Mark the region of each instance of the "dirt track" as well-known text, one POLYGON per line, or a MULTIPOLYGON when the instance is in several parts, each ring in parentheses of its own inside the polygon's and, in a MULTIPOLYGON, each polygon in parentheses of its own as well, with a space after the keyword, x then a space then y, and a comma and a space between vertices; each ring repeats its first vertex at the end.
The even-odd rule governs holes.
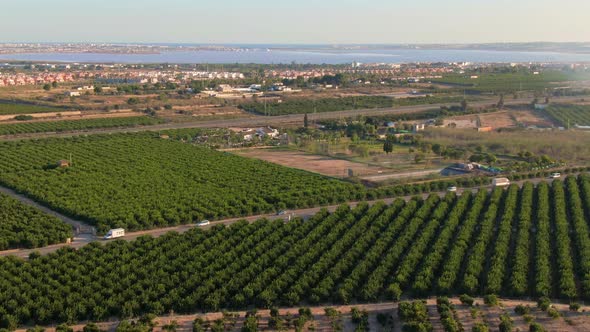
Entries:
MULTIPOLYGON (((498 326, 500 322, 500 315, 504 312, 510 315, 514 323, 514 330, 528 331, 528 324, 523 317, 516 314, 513 309, 519 304, 528 305, 531 309, 531 315, 535 321, 541 324, 549 331, 590 331, 590 316, 586 313, 590 308, 582 305, 581 312, 569 312, 567 304, 552 304, 560 313, 562 317, 555 319, 548 317, 547 313, 536 308, 536 302, 528 300, 520 300, 500 299, 500 306, 492 307, 483 305, 483 300, 479 298, 474 299, 478 305, 474 307, 463 306, 457 298, 450 298, 456 309, 461 323, 466 331, 471 331, 472 326, 477 322, 484 322, 490 327, 490 331, 498 331, 498 326), (472 308, 477 312, 474 318, 472 315, 472 308)), ((340 321, 344 331, 354 331, 355 326, 351 321, 351 308, 355 307, 360 310, 366 310, 369 314, 369 326, 371 331, 400 331, 403 324, 397 317, 398 303, 392 302, 343 305, 329 305, 309 307, 313 316, 313 321, 308 322, 303 330, 309 331, 312 325, 315 331, 333 331, 325 314, 325 308, 332 308, 340 312, 340 321), (394 327, 384 328, 377 322, 376 315, 382 313, 393 317, 394 327)), ((192 332, 192 323, 198 317, 212 323, 224 316, 219 312, 187 315, 177 315, 173 314, 157 317, 155 321, 157 325, 154 331, 158 332, 163 330, 161 327, 174 321, 178 324, 177 332, 192 332)), ((430 321, 437 332, 444 332, 436 306, 436 298, 427 298, 427 303, 430 321)), ((268 328, 269 310, 258 310, 259 322, 259 331, 272 331, 268 328)), ((239 316, 233 329, 228 322, 226 327, 228 331, 241 331, 246 311, 234 311, 239 316)), ((98 323, 101 329, 113 332, 121 321, 114 319, 109 321, 98 323)), ((298 307, 296 308, 279 308, 279 313, 283 318, 289 313, 293 318, 298 316, 298 307)), ((74 331, 81 331, 85 324, 73 325, 74 331)), ((55 327, 49 327, 46 332, 55 332, 55 327)), ((24 332, 26 329, 18 329, 17 332, 24 332)), ((291 327, 285 331, 295 331, 291 327)))

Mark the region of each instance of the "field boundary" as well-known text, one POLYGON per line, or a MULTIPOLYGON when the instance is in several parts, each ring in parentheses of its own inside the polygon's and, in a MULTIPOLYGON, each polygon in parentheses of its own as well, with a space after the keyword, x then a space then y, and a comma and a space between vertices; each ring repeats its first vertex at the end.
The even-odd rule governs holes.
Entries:
POLYGON ((18 193, 11 189, 0 185, 0 192, 10 196, 16 199, 22 203, 33 207, 43 212, 44 213, 58 218, 64 222, 72 226, 76 235, 88 235, 92 233, 93 237, 96 232, 93 226, 78 220, 73 219, 55 211, 39 203, 38 203, 22 194, 18 193))

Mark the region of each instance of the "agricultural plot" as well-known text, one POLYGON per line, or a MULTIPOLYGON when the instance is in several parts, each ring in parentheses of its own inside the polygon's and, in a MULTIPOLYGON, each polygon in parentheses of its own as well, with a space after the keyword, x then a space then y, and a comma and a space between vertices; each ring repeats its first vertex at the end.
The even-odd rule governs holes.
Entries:
POLYGON ((575 105, 571 104, 565 105, 561 104, 559 105, 552 105, 545 110, 546 114, 556 121, 559 125, 564 127, 569 128, 577 126, 590 126, 590 105, 575 105))
POLYGON ((554 71, 547 71, 536 75, 529 73, 495 73, 475 75, 478 78, 471 78, 471 75, 454 75, 446 76, 441 79, 433 79, 432 83, 448 84, 475 93, 483 93, 487 92, 500 93, 511 93, 524 90, 532 90, 537 91, 552 87, 556 83, 567 81, 588 80, 588 75, 584 73, 570 74, 554 71))
POLYGON ((171 140, 160 139, 155 133, 109 135, 0 143, 0 182, 23 193, 49 207, 62 213, 97 226, 100 234, 111 228, 121 227, 130 230, 162 227, 194 222, 203 219, 214 219, 233 216, 244 216, 288 208, 316 206, 320 204, 332 204, 365 197, 365 189, 361 186, 326 178, 322 176, 269 163, 237 156, 171 140), (69 160, 71 155, 73 164, 62 168, 54 166, 60 160, 69 160))
POLYGON ((17 115, 18 114, 30 114, 34 113, 57 112, 63 111, 66 109, 54 107, 20 103, 4 102, 0 101, 0 115, 13 114, 17 115))
POLYGON ((517 126, 511 114, 507 111, 498 111, 500 112, 495 112, 480 114, 476 114, 464 115, 446 118, 442 121, 444 126, 450 126, 458 128, 467 128, 490 127, 495 129, 500 128, 507 128, 517 126))
MULTIPOLYGON (((590 177, 586 175, 535 187, 529 183, 521 189, 516 186, 460 196, 450 193, 443 198, 433 195, 424 200, 394 201, 391 205, 362 203, 351 209, 345 204, 331 214, 324 210, 307 221, 295 220, 291 222, 260 220, 254 223, 240 222, 228 227, 218 226, 206 231, 195 229, 182 234, 172 233, 159 238, 143 237, 133 242, 117 241, 104 245, 89 245, 77 251, 67 248, 50 255, 24 261, 8 258, 0 258, 0 322, 46 324, 55 321, 103 320, 111 316, 130 317, 146 313, 189 313, 249 307, 297 306, 302 304, 367 302, 444 294, 497 294, 514 297, 529 296, 548 296, 567 300, 590 299, 589 233, 586 219, 590 209, 590 177)), ((447 323, 453 325, 461 316, 451 304, 440 302, 440 314, 452 318, 447 323)))
POLYGON ((47 215, 4 194, 0 193, 0 250, 4 250, 18 248, 35 248, 63 242, 72 237, 72 231, 71 226, 67 225, 57 218, 47 215))
POLYGON ((0 124, 0 135, 7 135, 27 133, 54 132, 75 131, 102 128, 125 127, 130 127, 148 125, 153 125, 164 122, 160 119, 144 116, 137 116, 133 117, 121 117, 105 118, 74 120, 53 121, 45 122, 37 122, 4 124, 0 124))
POLYGON ((259 114, 279 115, 292 114, 299 114, 319 112, 328 112, 360 109, 387 108, 398 106, 425 105, 430 104, 443 103, 460 102, 462 98, 445 96, 439 97, 419 97, 399 99, 383 96, 356 96, 354 97, 310 99, 291 99, 285 100, 280 103, 265 104, 260 102, 248 103, 240 105, 241 109, 259 114))
POLYGON ((256 158, 281 165, 305 170, 329 176, 343 178, 349 176, 349 169, 354 174, 371 175, 375 175, 388 170, 387 168, 375 166, 371 166, 364 163, 354 162, 342 159, 332 158, 328 156, 319 155, 290 150, 262 149, 249 149, 239 151, 235 154, 252 158, 256 158))

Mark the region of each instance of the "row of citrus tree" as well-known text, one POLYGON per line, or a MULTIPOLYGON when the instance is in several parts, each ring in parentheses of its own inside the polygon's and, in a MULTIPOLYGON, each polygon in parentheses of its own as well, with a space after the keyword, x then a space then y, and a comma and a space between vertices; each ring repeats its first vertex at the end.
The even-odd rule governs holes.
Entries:
POLYGON ((158 238, 142 237, 134 241, 115 241, 106 245, 92 244, 78 250, 64 249, 46 256, 32 255, 28 261, 12 258, 0 258, 0 325, 9 326, 19 323, 73 322, 86 319, 99 320, 113 316, 132 317, 146 313, 162 314, 171 311, 189 313, 202 310, 215 311, 225 308, 267 307, 305 303, 345 303, 442 294, 499 295, 546 295, 567 299, 590 299, 586 286, 586 243, 588 235, 585 216, 590 212, 588 191, 590 176, 582 175, 539 185, 536 189, 530 184, 459 196, 449 192, 443 197, 432 195, 426 199, 396 200, 391 205, 362 203, 353 208, 343 204, 333 214, 323 210, 309 220, 240 222, 230 226, 217 226, 209 230, 193 229, 183 234, 170 233, 158 238), (515 247, 527 239, 528 231, 528 250, 515 247), (513 275, 521 276, 518 280, 522 285, 512 280, 513 275))
POLYGON ((132 117, 98 118, 94 119, 68 120, 36 122, 29 122, 5 124, 0 124, 0 135, 10 135, 26 133, 57 132, 74 131, 102 128, 125 127, 129 127, 145 125, 153 125, 164 122, 160 119, 144 116, 134 116, 132 117))
POLYGON ((4 250, 18 248, 34 248, 63 242, 72 237, 72 228, 57 218, 46 214, 15 199, 7 195, 0 193, 0 250, 4 250))

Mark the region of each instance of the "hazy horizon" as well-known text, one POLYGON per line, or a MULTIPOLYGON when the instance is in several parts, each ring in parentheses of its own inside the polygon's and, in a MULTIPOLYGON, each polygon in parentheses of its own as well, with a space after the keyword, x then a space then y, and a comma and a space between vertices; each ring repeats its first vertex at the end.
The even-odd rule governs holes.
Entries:
POLYGON ((587 20, 590 3, 577 0, 561 0, 558 7, 553 0, 502 0, 486 3, 463 0, 437 1, 433 0, 403 1, 369 0, 328 0, 318 3, 308 0, 280 4, 269 0, 253 0, 246 2, 231 0, 212 2, 208 1, 170 0, 166 2, 155 0, 135 0, 121 1, 109 0, 81 5, 79 1, 65 0, 46 1, 38 0, 20 0, 3 3, 3 12, 9 14, 0 21, 0 29, 11 32, 0 37, 4 43, 33 43, 52 42, 75 43, 149 43, 210 44, 317 44, 321 45, 344 44, 461 44, 514 43, 541 41, 554 42, 587 42, 590 35, 590 24, 587 20))
POLYGON ((8 41, 0 40, 0 44, 89 44, 136 45, 177 45, 200 46, 285 46, 289 47, 294 46, 327 46, 332 47, 355 46, 363 46, 367 47, 380 46, 394 47, 397 46, 435 46, 488 45, 513 45, 540 44, 590 44, 590 39, 585 41, 573 41, 569 42, 542 40, 521 41, 519 42, 514 41, 496 42, 477 42, 437 43, 433 42, 417 43, 408 42, 402 43, 391 42, 359 43, 329 43, 325 42, 309 43, 261 42, 184 42, 140 41, 103 41, 105 40, 97 41, 92 40, 82 41, 56 40, 48 40, 8 41))

